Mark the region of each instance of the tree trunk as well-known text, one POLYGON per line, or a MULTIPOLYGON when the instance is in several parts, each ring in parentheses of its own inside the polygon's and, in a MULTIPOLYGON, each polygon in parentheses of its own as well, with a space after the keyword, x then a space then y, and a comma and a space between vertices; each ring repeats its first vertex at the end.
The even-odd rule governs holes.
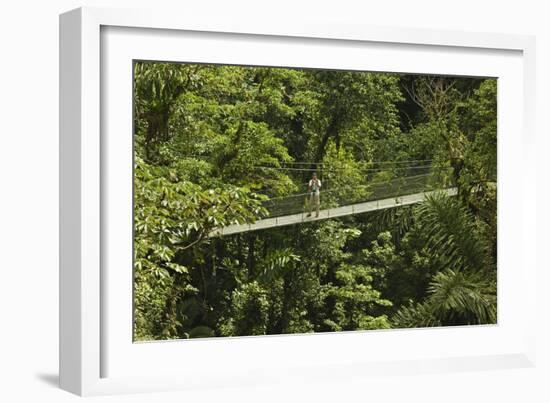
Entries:
POLYGON ((249 234, 248 241, 248 275, 249 279, 250 279, 254 278, 255 268, 255 246, 256 236, 253 234, 249 234))
POLYGON ((237 236, 237 253, 239 264, 240 267, 244 262, 244 258, 242 242, 242 235, 240 232, 237 236))
POLYGON ((338 136, 337 128, 338 130, 339 120, 336 112, 332 117, 330 122, 326 129, 324 134, 317 148, 315 156, 315 160, 310 169, 317 169, 316 163, 322 161, 326 152, 326 147, 331 136, 332 137, 337 138, 338 136))

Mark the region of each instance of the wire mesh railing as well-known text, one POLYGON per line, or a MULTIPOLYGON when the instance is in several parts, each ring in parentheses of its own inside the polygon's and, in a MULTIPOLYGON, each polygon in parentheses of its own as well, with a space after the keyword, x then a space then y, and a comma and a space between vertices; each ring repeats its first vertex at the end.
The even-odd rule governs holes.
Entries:
MULTIPOLYGON (((356 185, 352 183, 342 184, 336 183, 332 188, 322 187, 319 196, 319 210, 334 208, 347 205, 367 202, 375 200, 397 197, 439 189, 446 188, 454 186, 449 168, 425 173, 394 178, 386 180, 382 179, 374 179, 356 185)), ((264 207, 269 211, 268 218, 313 211, 317 210, 317 201, 312 192, 307 192, 272 198, 264 202, 264 207)))

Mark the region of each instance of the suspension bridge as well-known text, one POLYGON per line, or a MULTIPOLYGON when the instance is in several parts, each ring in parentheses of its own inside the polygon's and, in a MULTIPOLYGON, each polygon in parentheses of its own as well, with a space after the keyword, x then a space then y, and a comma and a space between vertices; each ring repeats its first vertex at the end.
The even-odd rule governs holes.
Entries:
MULTIPOLYGON (((278 167, 260 166, 259 169, 271 169, 289 172, 296 178, 296 174, 302 177, 316 172, 320 175, 321 187, 319 208, 312 200, 310 191, 269 198, 263 204, 268 213, 266 217, 251 223, 235 224, 219 228, 213 231, 209 236, 220 236, 329 219, 419 203, 425 200, 430 194, 443 193, 449 196, 456 196, 457 190, 451 180, 450 167, 433 165, 431 161, 420 164, 416 161, 410 161, 415 164, 404 165, 409 162, 388 165, 382 165, 377 168, 364 168, 360 170, 361 176, 359 181, 351 174, 349 169, 329 167, 318 164, 315 168, 298 165, 307 163, 295 163, 278 167)), ((308 181, 301 184, 304 190, 308 190, 308 181)))

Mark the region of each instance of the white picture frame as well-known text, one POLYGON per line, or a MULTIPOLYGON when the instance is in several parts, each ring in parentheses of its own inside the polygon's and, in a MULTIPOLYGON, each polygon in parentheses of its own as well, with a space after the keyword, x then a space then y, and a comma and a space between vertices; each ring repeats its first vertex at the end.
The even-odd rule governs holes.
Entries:
POLYGON ((80 8, 60 16, 60 386, 78 395, 89 395, 301 381, 309 379, 338 379, 384 373, 390 374, 523 367, 535 365, 534 322, 520 312, 534 312, 535 280, 534 244, 527 235, 535 232, 535 216, 527 190, 534 185, 535 169, 533 120, 535 79, 534 38, 528 36, 359 26, 332 22, 304 21, 296 25, 265 21, 215 20, 207 16, 177 15, 162 11, 80 8), (131 339, 131 266, 123 252, 113 254, 113 242, 127 251, 133 241, 128 235, 131 183, 126 180, 132 164, 113 164, 113 154, 131 162, 127 114, 131 112, 131 69, 127 69, 129 60, 138 59, 277 65, 362 68, 397 71, 403 54, 421 54, 426 58, 413 58, 401 71, 500 77, 499 92, 499 213, 499 270, 499 318, 496 326, 344 333, 325 335, 292 335, 134 344, 131 339), (376 348, 351 356, 351 348, 376 343, 376 348), (339 57, 316 60, 316 46, 339 57), (511 170, 506 163, 515 154, 522 162, 520 169, 511 170), (361 51, 380 56, 376 63, 361 61, 361 51), (230 56, 219 46, 217 56, 208 56, 208 48, 223 45, 233 51, 230 56), (520 284, 521 294, 513 301, 507 287, 520 284), (217 365, 214 372, 200 362, 206 358, 217 365), (115 262, 122 262, 123 271, 110 270, 115 262), (510 257, 512 243, 522 252, 510 257), (171 54, 175 43, 187 44, 171 54), (115 128, 126 135, 113 135, 115 128), (139 35, 139 49, 134 42, 139 35), (193 374, 185 369, 193 366, 193 374))

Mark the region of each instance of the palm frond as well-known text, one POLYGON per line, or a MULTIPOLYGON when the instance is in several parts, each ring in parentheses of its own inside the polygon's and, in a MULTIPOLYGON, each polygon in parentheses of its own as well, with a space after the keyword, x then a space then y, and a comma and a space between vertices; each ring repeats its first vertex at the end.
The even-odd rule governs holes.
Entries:
POLYGON ((280 276, 283 272, 292 268, 294 264, 300 261, 300 256, 296 255, 291 248, 286 248, 284 249, 279 249, 269 253, 263 260, 260 265, 260 269, 257 277, 258 281, 263 283, 271 281, 274 277, 280 276))
POLYGON ((411 302, 409 305, 402 306, 394 315, 391 320, 392 327, 399 328, 433 327, 443 325, 433 313, 430 305, 426 303, 417 303, 415 304, 411 302))
POLYGON ((496 323, 496 282, 489 278, 483 276, 482 272, 462 271, 455 271, 448 269, 435 274, 429 288, 430 296, 428 300, 435 315, 443 321, 452 324, 491 324, 496 323))
POLYGON ((381 210, 375 213, 374 213, 370 219, 374 230, 378 232, 386 231, 388 228, 391 232, 394 242, 399 242, 403 236, 410 228, 414 219, 414 208, 411 206, 395 206, 397 207, 381 210))
POLYGON ((424 302, 401 307, 392 318, 393 327, 423 327, 484 324, 495 324, 497 317, 496 281, 483 273, 470 271, 455 271, 448 269, 434 275, 428 291, 430 295, 424 302))
POLYGON ((486 253, 489 248, 485 239, 481 237, 476 227, 475 219, 459 201, 454 198, 439 194, 427 196, 427 200, 416 208, 416 216, 427 240, 427 247, 432 255, 436 256, 440 259, 441 267, 456 270, 471 268, 479 269, 487 266, 486 253))

